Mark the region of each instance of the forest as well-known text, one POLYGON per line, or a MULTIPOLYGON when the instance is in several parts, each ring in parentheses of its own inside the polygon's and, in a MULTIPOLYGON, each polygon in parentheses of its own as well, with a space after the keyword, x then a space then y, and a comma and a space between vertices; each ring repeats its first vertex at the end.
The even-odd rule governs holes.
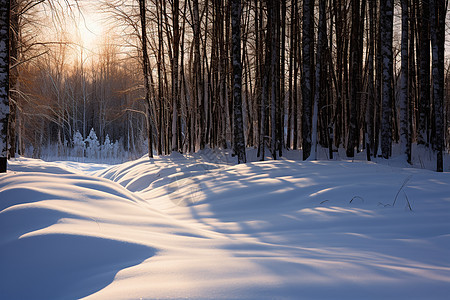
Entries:
POLYGON ((449 300, 450 290, 450 23, 449 0, 95 0, 0 0, 0 298, 9 300, 42 299, 290 299, 403 300, 420 299, 449 300))
POLYGON ((9 74, 0 80, 1 161, 20 155, 40 158, 50 152, 62 157, 87 156, 86 141, 94 133, 98 151, 108 149, 116 154, 127 153, 128 157, 163 155, 173 152, 191 153, 207 148, 232 148, 241 163, 246 161, 245 148, 257 149, 260 159, 276 159, 289 150, 302 150, 303 160, 317 157, 317 148, 327 149, 327 157, 331 160, 342 147, 349 159, 364 151, 369 161, 374 157, 391 158, 394 145, 398 145, 406 160, 410 163, 414 147, 425 147, 436 157, 436 171, 443 171, 443 156, 450 150, 450 55, 446 48, 449 19, 447 0, 326 0, 322 1, 194 0, 121 0, 101 1, 12 0, 0 2, 0 35, 2 43, 8 41, 10 47, 1 47, 0 73, 9 74), (88 15, 82 12, 86 5, 101 18, 104 25, 95 50, 83 36, 89 34, 88 15))

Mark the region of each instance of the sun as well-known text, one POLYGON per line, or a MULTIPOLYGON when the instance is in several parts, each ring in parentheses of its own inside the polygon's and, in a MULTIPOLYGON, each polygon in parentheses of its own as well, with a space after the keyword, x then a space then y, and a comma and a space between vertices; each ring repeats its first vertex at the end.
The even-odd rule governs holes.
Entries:
POLYGON ((77 37, 78 42, 82 48, 90 52, 95 53, 100 44, 102 34, 104 27, 102 23, 100 22, 99 17, 94 14, 88 11, 84 11, 79 17, 76 26, 78 33, 78 39, 77 37))

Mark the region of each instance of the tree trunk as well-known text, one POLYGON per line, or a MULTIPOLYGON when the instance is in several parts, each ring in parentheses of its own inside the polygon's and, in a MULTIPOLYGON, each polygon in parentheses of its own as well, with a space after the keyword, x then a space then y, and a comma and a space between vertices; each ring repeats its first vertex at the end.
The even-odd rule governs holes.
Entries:
POLYGON ((303 63, 302 86, 302 102, 303 106, 302 117, 302 138, 303 160, 305 160, 310 156, 311 148, 311 128, 312 108, 313 82, 313 75, 314 77, 313 69, 314 61, 313 57, 314 47, 314 0, 303 0, 303 63))
POLYGON ((290 38, 289 61, 289 74, 288 78, 289 86, 288 90, 289 92, 288 100, 287 115, 288 116, 287 121, 286 149, 291 149, 292 124, 293 116, 293 86, 295 83, 293 82, 294 56, 294 48, 295 50, 294 41, 295 36, 294 31, 295 25, 294 27, 294 22, 296 11, 294 11, 294 4, 292 4, 291 12, 290 17, 290 38))
POLYGON ((263 78, 261 98, 261 125, 260 146, 262 151, 261 156, 261 160, 265 160, 265 154, 266 138, 268 135, 269 116, 268 115, 268 107, 269 91, 270 91, 269 87, 271 80, 270 76, 271 66, 271 53, 272 49, 271 45, 272 41, 271 25, 267 23, 266 27, 267 27, 265 38, 265 52, 263 72, 263 78))
POLYGON ((270 78, 271 82, 270 109, 270 148, 273 160, 277 159, 276 147, 277 141, 277 105, 277 94, 278 86, 277 84, 279 77, 277 70, 277 37, 278 33, 277 26, 277 10, 278 2, 274 0, 268 0, 268 32, 271 39, 270 62, 270 78))
POLYGON ((232 0, 231 5, 232 38, 232 49, 233 71, 234 82, 233 85, 234 122, 234 151, 238 158, 238 163, 246 163, 245 145, 243 127, 242 102, 242 74, 241 51, 241 35, 240 31, 241 19, 241 0, 232 0))
POLYGON ((281 0, 281 11, 279 8, 277 16, 279 32, 279 44, 280 56, 279 54, 280 62, 278 65, 280 66, 280 85, 279 83, 280 91, 279 101, 280 105, 278 115, 279 115, 278 134, 279 138, 278 145, 278 150, 280 158, 283 154, 283 149, 285 146, 284 130, 285 128, 285 98, 286 93, 285 88, 285 77, 286 67, 285 63, 286 33, 286 11, 287 9, 286 4, 286 0, 281 0))
POLYGON ((430 19, 429 0, 422 0, 422 7, 420 11, 419 30, 419 73, 419 94, 418 115, 419 113, 418 121, 417 140, 418 144, 428 144, 429 140, 429 126, 430 94, 430 37, 429 33, 430 27, 430 19))
POLYGON ((393 35, 393 0, 382 0, 380 7, 380 20, 381 46, 382 68, 382 101, 381 136, 381 144, 382 156, 386 159, 390 157, 391 153, 392 133, 391 128, 392 108, 393 88, 392 90, 393 72, 393 55, 392 51, 393 35))
MULTIPOLYGON (((8 123, 8 132, 9 158, 14 158, 16 153, 16 129, 17 107, 18 93, 11 92, 16 88, 18 77, 18 67, 15 67, 10 70, 9 81, 10 91, 10 113, 8 123)), ((18 0, 11 0, 10 21, 10 60, 12 65, 17 64, 19 57, 18 58, 19 52, 19 25, 18 0)))
POLYGON ((361 63, 360 52, 362 49, 362 45, 360 45, 360 36, 363 34, 360 31, 360 23, 363 23, 360 12, 360 0, 352 0, 352 19, 351 28, 350 51, 350 62, 351 66, 350 81, 351 96, 349 108, 349 116, 350 114, 348 133, 348 138, 346 151, 347 157, 354 157, 355 149, 358 145, 359 136, 358 115, 361 97, 360 88, 361 90, 361 63))
POLYGON ((294 14, 293 12, 294 19, 291 21, 294 23, 293 30, 292 34, 294 35, 292 49, 293 47, 293 73, 294 71, 293 78, 293 92, 292 90, 293 96, 292 102, 293 108, 293 134, 292 138, 293 140, 292 145, 292 149, 295 150, 298 148, 298 122, 299 124, 298 117, 298 108, 299 104, 298 97, 298 76, 299 68, 298 63, 299 59, 297 53, 301 53, 298 44, 300 31, 299 28, 298 2, 297 0, 293 0, 293 6, 294 14))
POLYGON ((399 98, 400 106, 400 141, 401 149, 402 153, 406 154, 408 163, 411 163, 411 150, 408 145, 409 137, 410 133, 409 132, 409 114, 408 110, 409 106, 409 90, 408 86, 409 80, 409 68, 408 64, 409 56, 408 50, 409 20, 408 0, 401 0, 402 15, 401 58, 401 77, 399 98))
POLYGON ((179 126, 181 126, 180 110, 179 87, 179 44, 180 40, 179 27, 179 0, 173 0, 172 5, 173 36, 173 40, 172 45, 173 49, 172 64, 172 110, 173 114, 172 119, 172 151, 177 151, 181 152, 181 144, 177 143, 179 142, 178 134, 179 130, 179 126))
POLYGON ((368 92, 367 99, 366 122, 366 135, 367 133, 366 142, 367 160, 370 161, 371 159, 371 155, 375 153, 373 149, 374 143, 374 124, 375 102, 376 96, 375 98, 374 75, 374 67, 375 45, 375 12, 376 10, 374 1, 369 1, 369 33, 368 66, 368 92))
POLYGON ((443 114, 444 86, 444 59, 445 37, 445 18, 448 4, 448 0, 430 0, 430 9, 432 56, 433 93, 433 106, 435 122, 435 134, 434 147, 437 152, 437 172, 443 172, 443 159, 444 137, 444 118, 443 114))
POLYGON ((10 0, 0 0, 0 75, 1 73, 0 80, 0 173, 6 173, 7 169, 7 156, 8 148, 7 144, 8 140, 7 136, 9 112, 9 30, 10 8, 10 0))
POLYGON ((147 48, 146 20, 146 5, 145 0, 139 0, 140 13, 141 29, 142 48, 143 62, 143 73, 144 79, 145 97, 145 101, 147 105, 148 132, 148 154, 150 158, 153 158, 153 153, 152 146, 153 142, 152 119, 150 97, 149 72, 149 60, 147 48))
POLYGON ((313 159, 317 161, 317 151, 318 129, 318 111, 320 99, 322 92, 322 88, 321 83, 323 78, 322 65, 324 58, 323 54, 327 44, 326 39, 327 30, 326 19, 326 1, 319 1, 319 16, 317 50, 315 72, 315 91, 313 111, 312 126, 312 151, 313 159))
POLYGON ((157 65, 158 87, 158 104, 159 108, 158 115, 158 134, 157 151, 158 155, 162 155, 163 151, 164 121, 164 85, 163 69, 162 71, 163 63, 163 55, 164 47, 163 43, 162 14, 162 1, 157 1, 157 18, 158 34, 157 65))

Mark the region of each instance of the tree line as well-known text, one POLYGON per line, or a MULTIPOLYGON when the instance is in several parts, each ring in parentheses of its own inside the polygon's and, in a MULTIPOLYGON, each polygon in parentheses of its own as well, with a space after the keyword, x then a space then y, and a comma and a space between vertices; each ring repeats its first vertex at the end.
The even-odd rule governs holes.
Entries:
MULTIPOLYGON (((102 141, 107 135, 115 140, 121 140, 123 147, 147 147, 149 156, 167 154, 173 151, 192 152, 205 148, 233 148, 240 162, 245 162, 245 147, 256 147, 261 159, 283 156, 283 151, 302 149, 303 159, 316 158, 318 145, 328 149, 328 157, 332 159, 338 148, 345 148, 347 158, 364 149, 368 160, 379 156, 390 158, 393 144, 399 144, 406 159, 411 162, 413 143, 435 152, 438 172, 443 170, 443 153, 449 149, 450 108, 449 101, 450 65, 445 56, 445 36, 448 0, 375 0, 371 1, 343 0, 314 1, 198 0, 115 0, 98 2, 98 8, 120 32, 91 64, 84 63, 82 55, 75 66, 64 66, 67 61, 61 49, 67 47, 66 42, 42 46, 37 39, 32 40, 37 50, 28 50, 23 36, 18 39, 23 45, 18 54, 24 62, 17 67, 17 82, 10 81, 11 92, 9 133, 10 156, 23 152, 28 144, 37 149, 44 143, 64 146, 73 143, 73 133, 80 131, 84 138, 92 127, 102 141)), ((23 4, 35 1, 11 0, 23 4)), ((15 32, 27 29, 31 22, 15 32)), ((33 18, 25 13, 20 18, 33 18)))
POLYGON ((206 147, 226 147, 230 141, 237 155, 242 152, 236 148, 241 140, 249 147, 258 147, 258 153, 264 160, 266 148, 274 159, 282 155, 284 149, 303 149, 303 160, 317 155, 317 145, 328 148, 330 159, 337 147, 345 147, 347 157, 353 157, 356 151, 366 150, 368 160, 379 155, 388 159, 392 154, 392 143, 399 143, 407 161, 411 162, 411 144, 416 143, 436 151, 437 171, 443 170, 443 153, 448 145, 448 100, 445 96, 445 84, 449 78, 449 64, 445 62, 445 30, 448 1, 436 0, 369 1, 341 0, 315 1, 311 0, 273 1, 141 1, 141 13, 144 6, 147 11, 146 31, 153 33, 153 38, 140 40, 152 50, 144 55, 144 62, 149 55, 156 71, 148 86, 152 107, 149 111, 157 154, 173 151, 194 151, 206 147), (236 77, 235 44, 242 53, 239 57, 242 77, 236 77), (237 86, 242 96, 242 105, 235 91, 237 86), (239 22, 240 33, 235 35, 234 26, 239 22), (394 24, 394 14, 398 15, 399 24, 394 24), (394 34, 400 34, 400 38, 394 41, 394 34), (244 114, 236 110, 236 102, 244 114), (243 126, 235 126, 242 118, 243 126))

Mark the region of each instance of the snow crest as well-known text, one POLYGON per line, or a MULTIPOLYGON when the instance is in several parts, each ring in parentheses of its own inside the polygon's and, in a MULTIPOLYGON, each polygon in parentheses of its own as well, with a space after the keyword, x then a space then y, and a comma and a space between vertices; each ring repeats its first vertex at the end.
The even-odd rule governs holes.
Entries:
POLYGON ((300 162, 285 160, 230 165, 224 156, 208 153, 189 155, 174 154, 166 157, 144 158, 115 166, 19 159, 11 162, 8 173, 0 176, 0 294, 4 299, 55 299, 60 298, 117 299, 161 298, 284 299, 329 299, 401 299, 422 298, 445 299, 450 291, 450 201, 449 192, 450 174, 361 162, 335 161, 316 161, 300 162))

